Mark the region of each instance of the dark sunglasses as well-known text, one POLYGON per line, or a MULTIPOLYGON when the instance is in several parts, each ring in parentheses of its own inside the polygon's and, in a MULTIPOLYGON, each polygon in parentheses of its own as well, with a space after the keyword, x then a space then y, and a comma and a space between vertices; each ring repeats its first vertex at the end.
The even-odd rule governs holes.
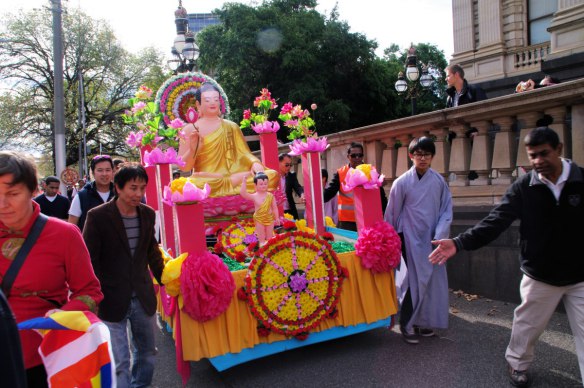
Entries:
POLYGON ((287 163, 283 165, 286 167, 290 167, 293 165, 291 163, 287 163))
POLYGON ((363 157, 363 153, 353 153, 349 155, 351 158, 361 158, 363 157))

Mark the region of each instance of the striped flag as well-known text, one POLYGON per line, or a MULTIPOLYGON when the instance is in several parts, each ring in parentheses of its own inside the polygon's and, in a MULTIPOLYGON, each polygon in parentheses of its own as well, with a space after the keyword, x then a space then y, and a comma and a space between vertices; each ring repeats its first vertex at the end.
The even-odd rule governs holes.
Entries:
POLYGON ((63 388, 73 387, 86 388, 105 388, 116 387, 115 366, 111 347, 109 329, 93 313, 86 311, 58 311, 45 318, 36 318, 22 322, 18 325, 19 329, 36 329, 43 337, 39 350, 44 365, 47 372, 49 386, 63 388))

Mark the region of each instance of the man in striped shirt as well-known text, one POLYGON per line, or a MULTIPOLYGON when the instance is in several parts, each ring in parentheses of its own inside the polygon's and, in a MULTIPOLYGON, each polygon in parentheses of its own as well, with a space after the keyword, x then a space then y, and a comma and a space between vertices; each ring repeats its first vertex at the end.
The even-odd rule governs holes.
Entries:
POLYGON ((144 168, 137 163, 125 163, 113 178, 117 196, 113 200, 89 211, 83 232, 83 236, 88 248, 95 273, 100 281, 104 298, 99 307, 99 318, 109 327, 115 361, 116 363, 117 387, 144 387, 150 385, 153 376, 156 350, 154 339, 156 300, 153 284, 148 267, 160 285, 163 266, 163 260, 154 234, 155 214, 153 209, 141 203, 148 183, 148 177, 144 168), (133 363, 130 369, 129 341, 127 331, 128 321, 132 332, 133 363))

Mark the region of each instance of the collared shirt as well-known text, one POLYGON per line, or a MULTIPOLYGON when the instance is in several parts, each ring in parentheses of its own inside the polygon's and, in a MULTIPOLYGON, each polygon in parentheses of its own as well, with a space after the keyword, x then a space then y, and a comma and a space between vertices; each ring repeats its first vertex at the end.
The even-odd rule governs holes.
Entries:
MULTIPOLYGON (((282 193, 286 194, 286 175, 280 175, 280 186, 282 193)), ((289 210, 290 208, 288 201, 287 200, 283 202, 283 209, 285 210, 289 210)))
POLYGON ((539 179, 551 190, 555 197, 558 202, 563 188, 569 176, 570 170, 570 166, 568 162, 564 159, 562 159, 562 172, 555 184, 540 174, 538 174, 539 179))

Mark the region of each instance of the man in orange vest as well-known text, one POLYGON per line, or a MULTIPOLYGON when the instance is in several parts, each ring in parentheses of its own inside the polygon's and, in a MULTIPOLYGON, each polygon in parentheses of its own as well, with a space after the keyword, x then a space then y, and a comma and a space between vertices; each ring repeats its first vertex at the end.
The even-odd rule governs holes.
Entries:
MULTIPOLYGON (((347 152, 347 157, 349 164, 343 166, 336 171, 328 187, 324 191, 324 201, 326 202, 333 198, 338 192, 338 217, 339 221, 337 227, 342 229, 356 231, 356 223, 354 205, 353 192, 345 192, 342 188, 340 183, 344 181, 349 168, 354 168, 363 163, 364 149, 362 144, 354 142, 349 145, 347 152)), ((380 187, 381 205, 384 210, 388 201, 383 187, 380 187)))

